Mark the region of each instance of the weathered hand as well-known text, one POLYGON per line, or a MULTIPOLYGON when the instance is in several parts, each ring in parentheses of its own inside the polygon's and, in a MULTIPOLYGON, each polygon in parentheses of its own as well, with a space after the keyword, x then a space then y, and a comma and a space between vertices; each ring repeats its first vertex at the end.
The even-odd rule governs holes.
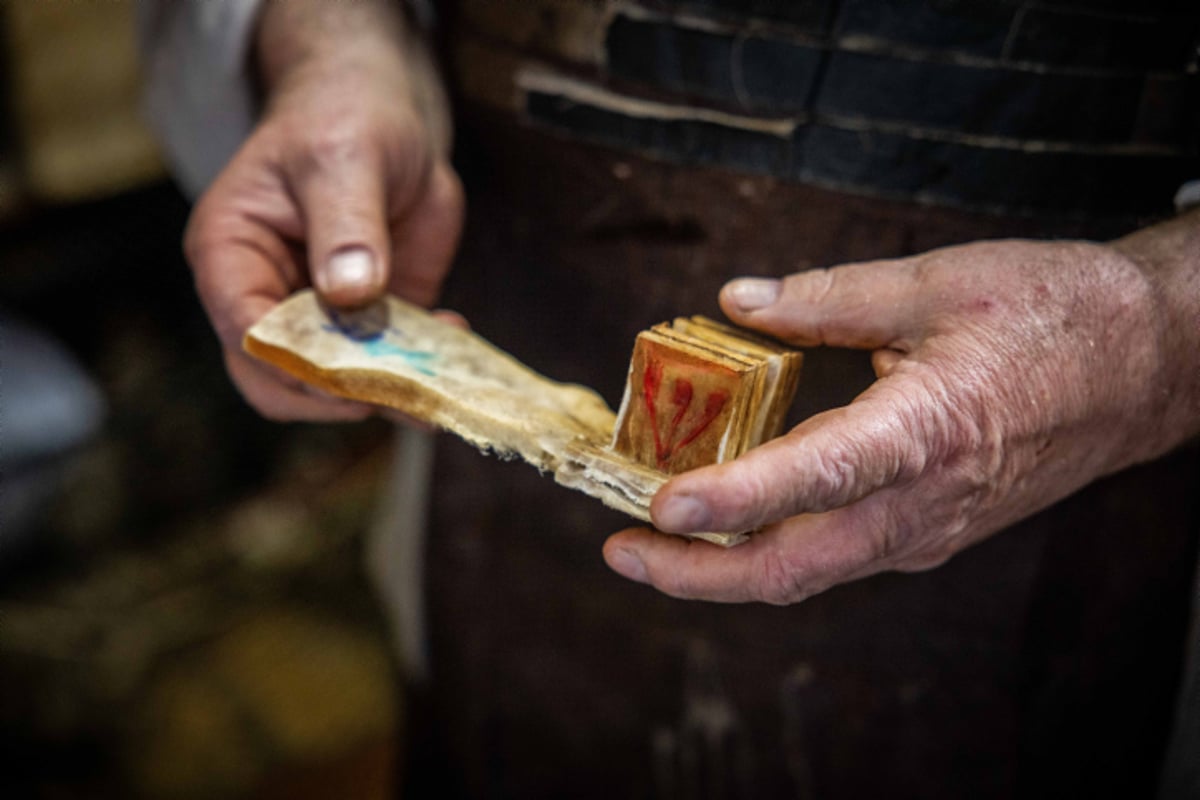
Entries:
MULTIPOLYGON (((877 381, 849 405, 814 416, 785 435, 729 463, 678 475, 657 494, 651 512, 661 531, 744 530, 765 526, 749 543, 728 550, 643 529, 624 530, 605 543, 605 559, 618 573, 678 597, 730 601, 796 602, 837 584, 885 570, 918 571, 938 565, 955 553, 1112 471, 1160 454, 1197 430, 1195 379, 1195 353, 1177 352, 1182 342, 1164 284, 1119 247, 1076 242, 997 241, 954 247, 896 261, 855 264, 793 275, 781 281, 749 279, 730 282, 720 295, 723 309, 736 322, 802 346, 826 345, 871 349, 877 381)), ((1193 293, 1198 288, 1195 267, 1181 273, 1193 293)))
MULTIPOLYGON (((414 75, 413 59, 400 52, 403 36, 386 23, 390 18, 357 17, 335 4, 275 3, 266 10, 258 45, 269 100, 259 126, 196 206, 184 243, 200 296, 221 340, 229 373, 249 402, 265 416, 277 419, 357 419, 372 412, 367 406, 327 396, 245 356, 241 349, 241 337, 250 326, 293 291, 312 283, 329 303, 347 308, 365 304, 388 290, 424 306, 434 302, 458 242, 463 206, 461 187, 446 157, 448 135, 437 115, 428 112, 430 92, 417 84, 436 79, 430 74, 414 75)), ((354 14, 367 15, 369 3, 355 5, 354 14)), ((377 13, 391 13, 381 3, 377 13)))

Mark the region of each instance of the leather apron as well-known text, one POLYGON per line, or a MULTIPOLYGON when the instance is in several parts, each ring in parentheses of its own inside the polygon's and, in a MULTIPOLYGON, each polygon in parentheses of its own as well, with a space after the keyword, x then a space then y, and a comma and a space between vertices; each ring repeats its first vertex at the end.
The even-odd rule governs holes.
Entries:
MULTIPOLYGON (((719 315, 716 293, 726 279, 911 254, 950 244, 995 237, 1112 237, 1169 212, 1172 192, 1196 171, 1196 10, 1183 4, 1118 2, 1035 7, 1006 0, 589 2, 465 0, 444 18, 459 101, 459 159, 471 206, 463 249, 445 299, 484 335, 546 375, 595 387, 616 407, 636 332, 679 314, 719 315)), ((925 573, 875 575, 786 608, 677 601, 617 577, 601 561, 600 544, 629 520, 519 464, 501 462, 445 437, 439 446, 426 566, 433 675, 409 767, 411 784, 439 797, 852 798, 1147 797, 1156 786, 1179 681, 1200 518, 1200 457, 1188 450, 1108 478, 925 573)), ((793 419, 847 402, 872 380, 868 354, 822 348, 808 353, 793 419)))

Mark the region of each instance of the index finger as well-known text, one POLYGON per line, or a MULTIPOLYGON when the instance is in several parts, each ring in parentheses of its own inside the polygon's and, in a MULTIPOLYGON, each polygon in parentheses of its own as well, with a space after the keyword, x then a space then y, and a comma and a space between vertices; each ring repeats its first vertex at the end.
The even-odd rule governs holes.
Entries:
POLYGON ((793 274, 778 280, 755 278, 734 280, 724 286, 719 297, 723 311, 737 324, 758 330, 798 346, 824 345, 868 349, 892 346, 897 340, 916 336, 926 300, 921 292, 919 263, 914 258, 843 265, 826 269, 815 269, 793 274))

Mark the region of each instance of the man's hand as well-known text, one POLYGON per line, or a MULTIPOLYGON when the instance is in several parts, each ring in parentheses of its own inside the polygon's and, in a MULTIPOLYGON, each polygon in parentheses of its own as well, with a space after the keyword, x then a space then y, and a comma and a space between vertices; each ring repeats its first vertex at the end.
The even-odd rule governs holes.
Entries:
POLYGON ((728 550, 639 528, 615 534, 605 545, 605 559, 618 573, 678 597, 730 601, 796 602, 840 583, 887 570, 913 571, 935 567, 955 553, 1112 471, 1161 454, 1199 430, 1200 272, 1196 267, 1197 223, 1192 219, 1107 246, 1085 243, 987 242, 945 249, 898 261, 857 264, 793 275, 781 281, 749 279, 730 282, 721 293, 722 308, 736 322, 801 346, 826 345, 870 349, 878 380, 848 406, 822 413, 735 461, 676 476, 655 497, 651 513, 660 530, 674 532, 749 530, 764 526, 748 543, 728 550), (1170 265, 1154 272, 1148 265, 1166 252, 1170 265))
POLYGON ((249 402, 264 415, 273 419, 354 420, 372 412, 368 406, 323 395, 244 355, 241 338, 250 326, 293 291, 312 283, 328 303, 343 307, 361 306, 389 291, 426 306, 434 303, 458 242, 463 210, 462 189, 447 160, 448 126, 432 67, 414 37, 408 36, 392 2, 369 0, 348 5, 314 0, 266 3, 259 30, 257 60, 266 94, 266 109, 256 130, 197 205, 186 233, 185 248, 201 299, 221 340, 229 373, 249 402))

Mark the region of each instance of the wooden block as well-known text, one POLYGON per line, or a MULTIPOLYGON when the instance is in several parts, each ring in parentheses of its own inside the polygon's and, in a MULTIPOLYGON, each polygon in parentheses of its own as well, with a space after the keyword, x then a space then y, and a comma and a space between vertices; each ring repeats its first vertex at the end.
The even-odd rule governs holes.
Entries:
POLYGON ((663 324, 639 334, 634 349, 624 400, 619 412, 612 445, 617 454, 670 475, 731 459, 778 434, 797 385, 801 355, 774 343, 698 316, 663 324))

